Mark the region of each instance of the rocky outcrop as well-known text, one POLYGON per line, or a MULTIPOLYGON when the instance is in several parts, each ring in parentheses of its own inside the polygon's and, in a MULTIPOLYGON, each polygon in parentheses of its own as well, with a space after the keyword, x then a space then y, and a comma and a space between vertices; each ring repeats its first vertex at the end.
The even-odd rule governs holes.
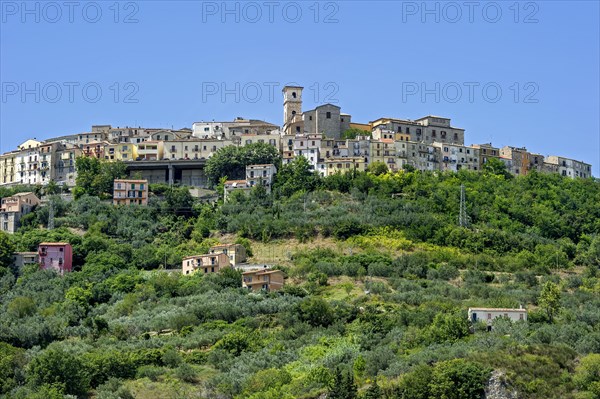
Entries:
POLYGON ((506 382, 506 375, 503 371, 499 370, 494 370, 491 375, 486 387, 485 392, 485 399, 518 399, 518 395, 516 391, 506 382))

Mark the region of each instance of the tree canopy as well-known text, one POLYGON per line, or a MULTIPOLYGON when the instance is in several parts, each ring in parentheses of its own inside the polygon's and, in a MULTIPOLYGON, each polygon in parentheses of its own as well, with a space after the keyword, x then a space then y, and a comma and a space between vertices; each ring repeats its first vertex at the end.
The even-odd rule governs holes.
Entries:
POLYGON ((253 144, 242 146, 227 146, 220 149, 206 162, 205 173, 210 183, 214 185, 218 183, 221 178, 226 177, 231 180, 244 179, 246 166, 254 164, 274 164, 277 168, 280 163, 280 157, 278 149, 271 145, 264 143, 253 143, 253 144))

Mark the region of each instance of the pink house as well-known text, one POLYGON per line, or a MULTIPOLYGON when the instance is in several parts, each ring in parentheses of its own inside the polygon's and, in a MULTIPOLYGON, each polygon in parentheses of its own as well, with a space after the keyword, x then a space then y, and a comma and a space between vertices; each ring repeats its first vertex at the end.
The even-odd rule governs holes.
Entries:
POLYGON ((70 244, 61 242, 53 243, 45 242, 47 243, 40 243, 38 249, 40 268, 46 270, 54 270, 62 275, 66 272, 72 272, 72 248, 70 244))

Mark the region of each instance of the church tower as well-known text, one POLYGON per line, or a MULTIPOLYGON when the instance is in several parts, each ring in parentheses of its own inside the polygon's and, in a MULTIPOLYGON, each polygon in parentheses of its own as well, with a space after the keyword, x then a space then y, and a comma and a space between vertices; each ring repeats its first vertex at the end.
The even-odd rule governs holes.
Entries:
POLYGON ((284 119, 283 130, 285 133, 289 133, 288 131, 291 123, 301 120, 302 110, 302 93, 303 87, 297 86, 286 86, 282 89, 284 97, 284 119))

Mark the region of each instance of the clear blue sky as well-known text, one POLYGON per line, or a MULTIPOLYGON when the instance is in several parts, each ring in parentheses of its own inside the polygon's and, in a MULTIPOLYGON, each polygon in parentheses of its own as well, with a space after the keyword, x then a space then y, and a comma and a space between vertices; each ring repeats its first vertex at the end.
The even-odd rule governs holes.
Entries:
POLYGON ((0 151, 9 151, 28 137, 45 138, 89 130, 92 124, 183 128, 201 120, 231 120, 238 115, 282 124, 281 86, 290 81, 305 86, 304 110, 333 99, 357 122, 366 122, 380 117, 417 118, 430 114, 452 117, 452 124, 466 129, 466 143, 525 146, 532 151, 565 156, 593 163, 595 176, 600 176, 599 9, 598 1, 474 2, 471 7, 462 2, 373 2, 351 1, 327 2, 228 2, 174 1, 104 2, 75 2, 73 6, 41 2, 16 2, 1 0, 0 67, 2 89, 0 125, 0 151), (221 97, 222 85, 232 92, 221 97))

